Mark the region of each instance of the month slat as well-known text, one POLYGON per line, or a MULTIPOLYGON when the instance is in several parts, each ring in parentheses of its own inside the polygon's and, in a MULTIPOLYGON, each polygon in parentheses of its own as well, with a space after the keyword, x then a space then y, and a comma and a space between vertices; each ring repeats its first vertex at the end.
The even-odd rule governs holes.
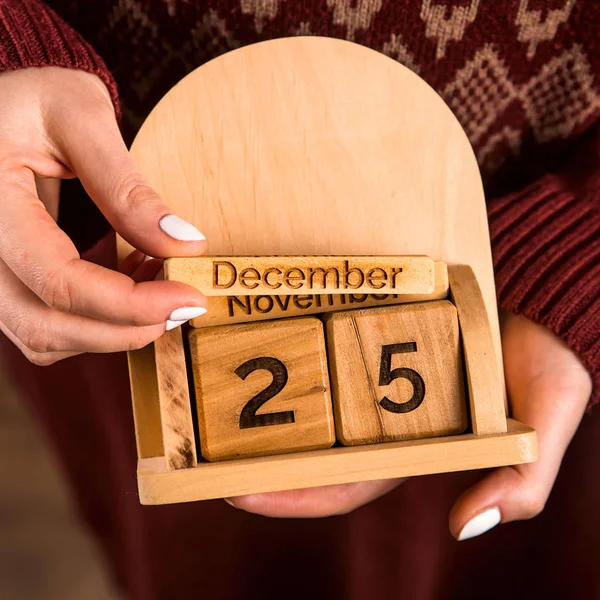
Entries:
POLYGON ((434 260, 424 256, 213 256, 215 257, 173 258, 165 260, 165 279, 186 283, 200 289, 206 296, 257 295, 302 295, 319 293, 416 294, 431 294, 434 290, 434 260))

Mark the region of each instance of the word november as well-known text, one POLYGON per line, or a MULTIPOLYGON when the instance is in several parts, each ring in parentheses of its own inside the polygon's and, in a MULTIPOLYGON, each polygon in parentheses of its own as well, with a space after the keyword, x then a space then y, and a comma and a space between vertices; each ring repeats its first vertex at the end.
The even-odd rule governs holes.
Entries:
POLYGON ((366 303, 370 306, 382 303, 386 304, 399 302, 400 294, 354 294, 330 295, 266 296, 247 296, 243 297, 231 296, 226 297, 227 301, 227 315, 232 318, 239 314, 244 314, 250 316, 254 313, 268 314, 274 311, 284 313, 291 311, 328 312, 329 308, 336 310, 347 304, 362 304, 366 303))
POLYGON ((195 286, 207 295, 303 295, 317 291, 372 293, 430 294, 434 288, 434 263, 432 259, 422 256, 363 256, 347 257, 325 256, 270 256, 242 257, 225 257, 172 258, 165 261, 165 279, 183 282, 195 286))

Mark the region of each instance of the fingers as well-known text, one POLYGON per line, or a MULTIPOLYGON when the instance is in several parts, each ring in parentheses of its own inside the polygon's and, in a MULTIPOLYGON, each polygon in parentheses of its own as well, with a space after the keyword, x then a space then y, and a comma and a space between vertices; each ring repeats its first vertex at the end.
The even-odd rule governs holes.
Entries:
POLYGON ((85 111, 79 111, 65 119, 54 119, 51 134, 69 167, 80 179, 89 194, 102 211, 116 231, 134 247, 151 256, 158 257, 191 256, 202 254, 206 248, 205 238, 194 226, 174 215, 149 185, 127 150, 117 126, 112 109, 108 108, 95 114, 92 120, 85 111))
POLYGON ((117 325, 75 315, 66 314, 49 308, 22 283, 18 280, 5 264, 0 261, 0 280, 1 284, 0 305, 0 328, 19 348, 29 360, 39 365, 46 365, 81 352, 111 352, 136 349, 144 346, 158 338, 165 331, 165 324, 143 327, 136 327, 117 325))
POLYGON ((523 318, 513 316, 503 331, 503 344, 508 392, 514 417, 536 429, 538 437, 540 459, 535 463, 502 468, 492 472, 458 499, 450 514, 450 530, 457 539, 462 540, 479 535, 500 523, 532 518, 543 510, 554 483, 565 452, 581 420, 591 393, 591 382, 589 376, 574 354, 548 330, 523 318))
POLYGON ((49 366, 61 360, 77 355, 77 352, 58 352, 38 353, 33 351, 29 348, 3 324, 3 323, 0 319, 0 329, 6 336, 23 354, 29 361, 38 366, 49 366))
POLYGON ((2 261, 0 293, 0 327, 28 355, 45 363, 81 351, 105 352, 139 347, 158 337, 172 320, 178 323, 203 314, 205 298, 199 291, 179 283, 148 281, 160 267, 159 260, 140 264, 134 257, 126 267, 130 277, 81 260, 72 242, 56 225, 60 179, 78 176, 119 232, 146 254, 158 256, 195 255, 204 251, 205 239, 195 228, 173 216, 139 174, 121 139, 106 86, 95 75, 49 67, 42 70, 28 70, 4 90, 15 103, 7 107, 4 136, 0 141, 0 257, 2 261))
POLYGON ((387 493, 399 485, 404 480, 396 479, 354 483, 272 493, 257 494, 232 498, 225 500, 232 506, 249 512, 271 517, 290 518, 313 518, 344 514, 349 512, 387 493))
MULTIPOLYGON (((0 204, 0 256, 17 277, 51 308, 120 324, 140 326, 163 324, 169 319, 177 319, 182 312, 199 316, 205 312, 205 296, 190 286, 174 282, 145 281, 137 284, 127 276, 81 260, 72 242, 59 228, 34 193, 33 175, 27 168, 13 170, 3 181, 0 194, 5 199, 0 204)), ((5 174, 0 172, 0 182, 5 174)))
POLYGON ((151 258, 146 255, 138 250, 133 250, 120 264, 118 270, 122 273, 130 277, 131 277, 136 270, 147 260, 151 258))

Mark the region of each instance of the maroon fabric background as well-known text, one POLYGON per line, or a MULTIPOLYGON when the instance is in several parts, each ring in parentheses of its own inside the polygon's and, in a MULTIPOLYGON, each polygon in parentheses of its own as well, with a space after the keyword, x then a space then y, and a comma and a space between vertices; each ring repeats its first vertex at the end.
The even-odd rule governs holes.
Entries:
MULTIPOLYGON (((531 57, 531 47, 519 39, 518 13, 522 4, 543 19, 566 6, 566 0, 500 0, 496 3, 471 0, 367 0, 359 2, 335 0, 223 0, 219 2, 173 0, 0 0, 0 70, 49 65, 84 69, 101 75, 117 101, 113 77, 120 84, 125 138, 130 141, 150 109, 169 88, 197 65, 242 45, 281 36, 311 33, 349 39, 389 54, 419 72, 457 112, 467 103, 471 107, 460 121, 469 134, 485 176, 501 306, 545 324, 577 350, 600 379, 600 234, 600 137, 597 131, 600 113, 600 2, 576 0, 569 18, 558 26, 553 40, 540 41, 531 57), (477 15, 460 40, 449 41, 440 56, 440 35, 454 9, 478 5, 477 15), (516 89, 520 92, 485 128, 477 118, 516 89), (460 75, 486 47, 489 56, 469 75, 460 75), (374 15, 365 28, 356 26, 368 10, 374 15), (493 139, 508 127, 514 137, 493 139), (562 170, 570 156, 579 168, 562 170), (441 19, 432 17, 439 5, 445 5, 441 19), (74 31, 46 7, 53 6, 74 31)), ((477 539, 458 544, 447 531, 447 514, 455 498, 482 474, 470 472, 413 479, 389 495, 347 516, 311 521, 271 520, 234 510, 221 501, 143 508, 136 497, 135 450, 125 355, 81 356, 44 369, 30 365, 6 339, 0 338, 0 348, 14 378, 40 418, 70 480, 84 517, 92 525, 120 581, 134 600, 183 598, 340 599, 402 598, 408 600, 538 598, 600 598, 600 476, 599 413, 586 417, 571 446, 545 512, 533 521, 504 525, 477 539)), ((68 182, 61 200, 61 223, 81 248, 87 249, 107 231, 106 223, 75 182, 68 182)), ((108 238, 84 256, 110 265, 114 262, 113 240, 108 238)))

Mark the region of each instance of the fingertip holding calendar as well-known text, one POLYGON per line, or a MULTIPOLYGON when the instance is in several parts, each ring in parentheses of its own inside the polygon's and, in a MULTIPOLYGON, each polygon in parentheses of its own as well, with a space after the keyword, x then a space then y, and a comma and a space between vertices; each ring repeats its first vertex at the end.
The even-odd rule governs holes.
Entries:
MULTIPOLYGON (((499 331, 485 202, 477 164, 463 130, 439 96, 413 73, 389 58, 354 43, 318 37, 273 40, 233 51, 200 67, 171 90, 152 112, 135 141, 131 151, 150 182, 175 213, 207 235, 207 256, 165 260, 165 278, 195 285, 207 295, 207 313, 190 321, 191 327, 172 329, 151 346, 128 354, 138 456, 138 487, 142 504, 172 503, 368 480, 493 467, 535 461, 538 453, 535 430, 507 417, 499 331)), ((120 260, 132 249, 123 239, 117 240, 120 260)))

